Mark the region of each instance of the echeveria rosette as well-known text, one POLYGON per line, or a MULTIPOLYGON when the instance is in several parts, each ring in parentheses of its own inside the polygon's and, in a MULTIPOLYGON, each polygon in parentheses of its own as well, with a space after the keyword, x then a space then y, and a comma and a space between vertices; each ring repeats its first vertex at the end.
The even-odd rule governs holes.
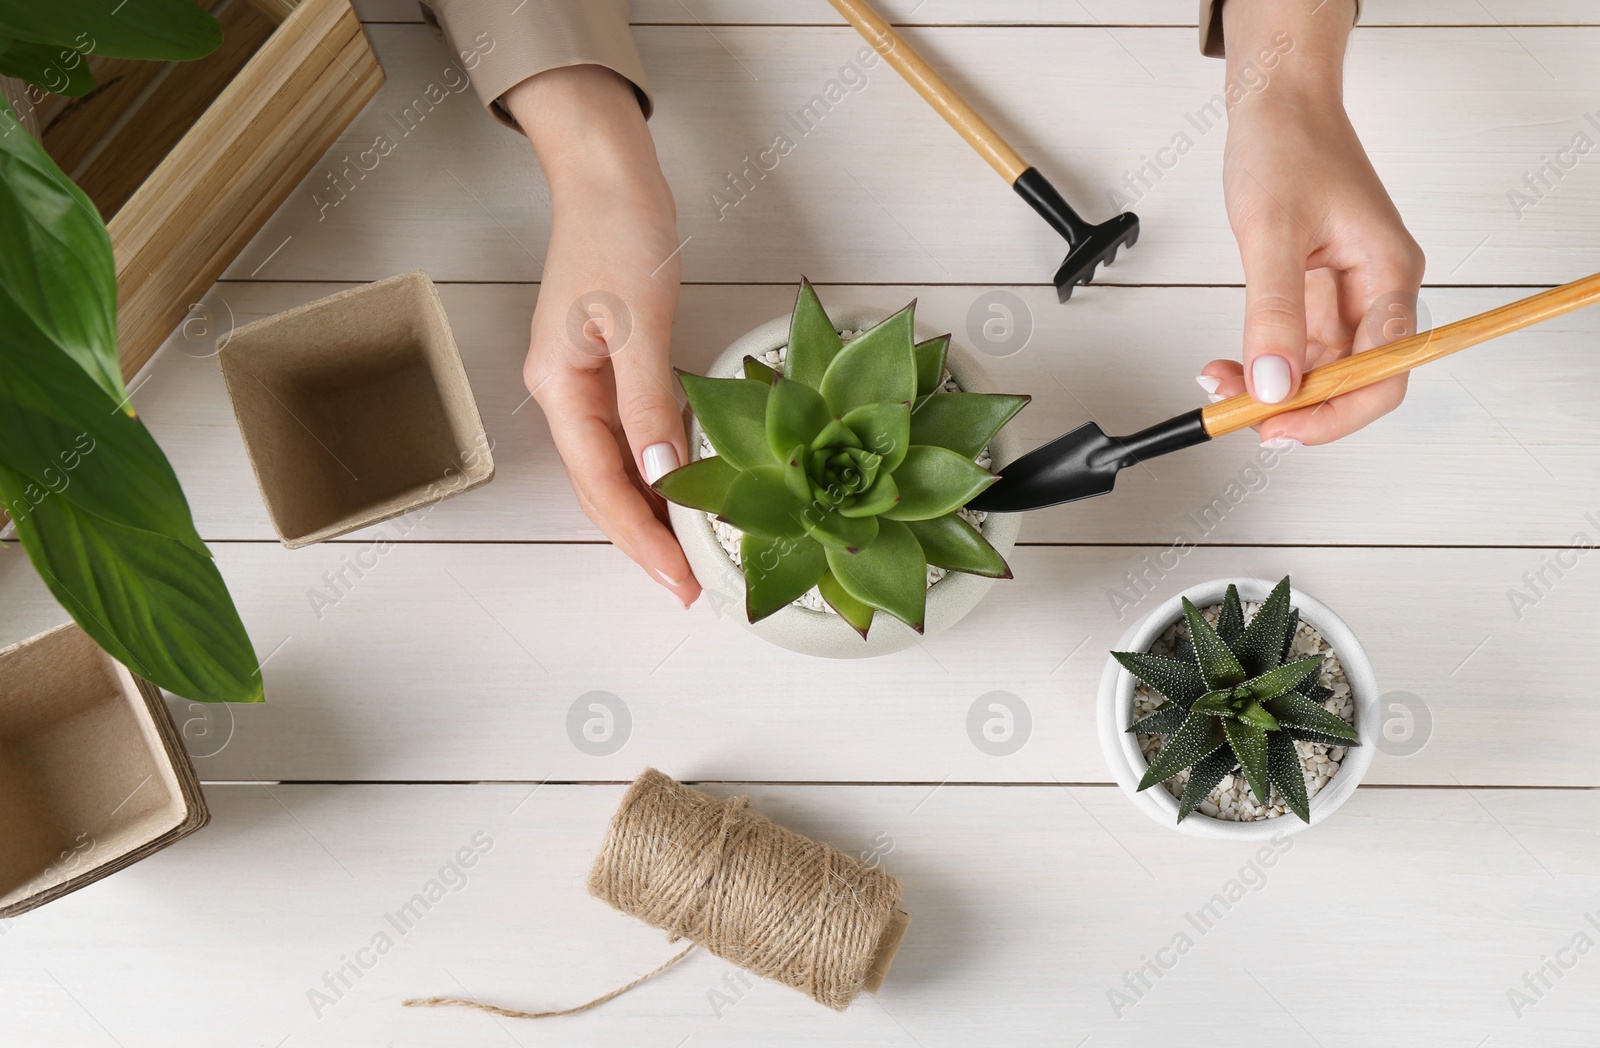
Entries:
POLYGON ((673 502, 713 514, 742 532, 740 561, 746 584, 746 615, 752 623, 767 617, 816 587, 828 605, 865 638, 876 611, 886 612, 920 632, 924 627, 928 566, 1004 579, 1012 576, 1004 559, 957 511, 998 478, 974 461, 992 438, 1029 400, 1026 396, 946 392, 941 387, 949 335, 917 343, 912 329, 915 302, 845 344, 807 281, 801 281, 782 372, 746 357, 741 378, 708 378, 679 372, 692 409, 717 455, 698 459, 660 478, 653 489, 673 502))
POLYGON ((1289 605, 1290 579, 1284 577, 1246 625, 1236 586, 1229 585, 1214 628, 1187 598, 1182 601, 1190 638, 1173 658, 1135 651, 1111 653, 1125 669, 1165 698, 1152 713, 1131 725, 1126 731, 1168 736, 1137 787, 1141 792, 1189 767, 1190 777, 1179 802, 1178 822, 1186 818, 1225 776, 1240 770, 1258 801, 1266 807, 1273 785, 1296 816, 1309 823, 1309 799, 1296 741, 1348 747, 1360 745, 1357 731, 1322 705, 1333 693, 1319 684, 1321 655, 1288 662, 1299 613, 1289 605))

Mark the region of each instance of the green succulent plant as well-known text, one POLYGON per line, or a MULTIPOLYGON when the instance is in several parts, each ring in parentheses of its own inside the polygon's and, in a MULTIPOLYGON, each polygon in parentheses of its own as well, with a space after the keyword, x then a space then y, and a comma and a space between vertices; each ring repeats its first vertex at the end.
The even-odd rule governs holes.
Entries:
POLYGON ((715 452, 660 477, 653 489, 672 502, 713 514, 742 532, 740 548, 748 620, 759 622, 817 586, 825 602, 865 638, 876 611, 886 612, 920 632, 924 626, 928 566, 1005 579, 1012 575, 1002 556, 956 511, 998 478, 975 460, 1001 427, 1029 401, 1027 396, 941 391, 948 335, 917 343, 912 330, 915 302, 845 344, 808 281, 801 281, 781 373, 748 356, 740 378, 709 378, 678 372, 692 409, 715 452))
POLYGON ((1186 769, 1192 771, 1179 803, 1178 822, 1187 817, 1225 776, 1240 770, 1258 801, 1267 806, 1271 786, 1276 786, 1291 812, 1309 823, 1309 800, 1296 740, 1350 748, 1360 744, 1357 731, 1322 705, 1333 693, 1319 684, 1322 655, 1287 662, 1300 616, 1289 604, 1290 579, 1285 576, 1246 625, 1237 587, 1229 585, 1214 629, 1186 597, 1182 602, 1190 637, 1171 658, 1144 652, 1112 652, 1123 667, 1165 698, 1152 713, 1130 725, 1127 732, 1166 735, 1166 740, 1138 785, 1140 792, 1186 769))

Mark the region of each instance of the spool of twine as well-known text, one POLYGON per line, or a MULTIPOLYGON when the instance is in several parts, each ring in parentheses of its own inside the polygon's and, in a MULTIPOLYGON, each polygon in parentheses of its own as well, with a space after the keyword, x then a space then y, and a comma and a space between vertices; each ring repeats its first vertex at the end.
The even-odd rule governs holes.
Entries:
POLYGON ((844 1010, 862 990, 879 988, 910 920, 898 907, 901 885, 886 872, 784 828, 748 809, 748 797, 719 799, 683 785, 653 769, 646 769, 625 794, 589 876, 589 892, 617 909, 668 932, 671 940, 688 939, 693 945, 651 973, 588 1004, 559 1011, 528 1013, 455 998, 408 999, 406 1006, 464 1005, 510 1017, 537 1018, 580 1012, 611 999, 672 966, 696 946, 760 976, 791 986, 833 1009, 844 1010))

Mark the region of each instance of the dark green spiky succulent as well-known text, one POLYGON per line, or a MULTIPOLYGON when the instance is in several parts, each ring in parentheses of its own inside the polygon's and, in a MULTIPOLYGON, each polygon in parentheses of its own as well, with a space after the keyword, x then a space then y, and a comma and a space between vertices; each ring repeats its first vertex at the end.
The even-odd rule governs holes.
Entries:
POLYGON ((707 378, 679 372, 689 403, 717 455, 701 458, 661 477, 653 488, 670 501, 714 514, 740 531, 747 618, 753 623, 790 604, 813 587, 864 638, 876 611, 886 612, 920 632, 924 626, 927 566, 991 577, 1012 577, 1004 558, 956 511, 998 478, 974 461, 1000 428, 1029 401, 1026 396, 941 391, 949 335, 916 343, 913 332, 914 303, 844 344, 808 281, 801 282, 781 373, 747 356, 742 378, 707 378))
POLYGON ((1268 805, 1270 786, 1276 787, 1290 810, 1309 823, 1309 800, 1296 740, 1350 748, 1360 744, 1356 730, 1322 705, 1333 693, 1319 684, 1321 655, 1286 663, 1299 619, 1289 604, 1290 579, 1284 576, 1246 626, 1237 587, 1229 585, 1214 629, 1187 598, 1182 601, 1190 638, 1172 658, 1137 652, 1112 652, 1122 666, 1166 699, 1152 713, 1130 726, 1126 731, 1168 736, 1137 788, 1142 791, 1188 768, 1191 775, 1180 799, 1178 822, 1187 817, 1225 776, 1240 770, 1260 804, 1268 805))

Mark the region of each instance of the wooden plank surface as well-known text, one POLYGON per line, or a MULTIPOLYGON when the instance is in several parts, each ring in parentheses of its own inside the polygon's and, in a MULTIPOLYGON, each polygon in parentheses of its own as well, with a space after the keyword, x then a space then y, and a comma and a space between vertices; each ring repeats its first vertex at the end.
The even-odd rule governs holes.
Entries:
MULTIPOLYGON (((799 272, 824 282, 1047 284, 1065 251, 1058 238, 881 62, 804 135, 790 121, 864 46, 846 27, 645 27, 636 31, 657 97, 654 134, 678 202, 685 279, 694 282, 791 282, 799 272), (779 134, 793 135, 792 150, 734 200, 728 175, 770 148, 779 134)), ((1432 284, 1556 284, 1593 271, 1600 212, 1589 206, 1600 167, 1582 157, 1537 204, 1519 208, 1507 196, 1545 156, 1569 151, 1576 134, 1600 135, 1585 117, 1600 96, 1600 28, 1533 27, 1510 32, 1496 28, 1372 29, 1358 38, 1349 62, 1348 106, 1375 164, 1428 256, 1432 284)), ((1200 112, 1222 88, 1222 66, 1198 56, 1191 30, 1129 28, 1114 47, 1097 28, 929 28, 913 40, 1088 215, 1110 214, 1114 189, 1135 202, 1144 230, 1139 244, 1104 274, 1112 282, 1219 284, 1243 279, 1219 192, 1224 130, 1200 112), (1193 144, 1180 157, 1173 143, 1182 134, 1193 144)), ((370 32, 389 82, 227 273, 230 278, 364 280, 419 266, 441 280, 534 280, 548 228, 548 203, 526 142, 483 114, 463 75, 421 26, 374 25, 370 32)))
MULTIPOLYGON (((1136 1048, 1174 1039, 1202 1048, 1252 1043, 1400 1048, 1427 1045, 1585 1046, 1592 1043, 1600 963, 1584 955, 1518 1017, 1506 995, 1528 972, 1587 932, 1600 890, 1600 796, 1586 792, 1363 789, 1329 824, 1265 849, 1183 838, 1137 814, 1112 788, 710 787, 750 795, 757 810, 853 853, 874 853, 902 882, 913 923, 883 992, 836 1015, 786 988, 762 982, 723 1005, 729 964, 701 954, 594 1013, 528 1024, 454 1010, 419 1012, 398 1006, 408 995, 466 995, 527 1008, 582 1002, 658 965, 677 950, 662 935, 586 896, 582 883, 621 787, 532 785, 420 787, 242 786, 212 788, 215 823, 177 848, 3 928, 0 991, 9 1044, 212 1046, 720 1045, 1100 1045, 1136 1048), (447 875, 454 886, 417 921, 388 921, 475 840, 475 865, 447 875), (323 978, 348 960, 366 964, 334 998, 323 978), (1149 959, 1171 963, 1147 989, 1123 981, 1149 959), (372 946, 380 932, 394 944, 381 955, 372 946), (1193 944, 1181 957, 1172 945, 1181 934, 1193 944)), ((684 760, 672 769, 685 778, 716 767, 684 760)))
MULTIPOLYGON (((1591 352, 1596 316, 1570 315, 1417 371, 1405 409, 1337 445, 1268 457, 1246 433, 1126 472, 1112 497, 1029 515, 1023 537, 1026 542, 1171 543, 1180 532, 1209 542, 1412 545, 1567 545, 1588 512, 1600 509, 1600 418, 1593 410, 1592 391, 1600 382, 1600 357, 1591 352), (1233 512, 1230 491, 1249 491, 1249 512, 1233 512), (1472 475, 1494 483, 1462 483, 1472 475)), ((917 297, 919 318, 975 350, 1002 387, 1035 397, 1015 423, 1030 447, 1093 418, 1113 432, 1130 432, 1204 403, 1192 376, 1210 359, 1237 355, 1242 290, 1187 288, 1103 289, 1062 307, 1048 287, 823 287, 824 301, 893 310, 917 297), (985 323, 1007 323, 1016 334, 986 341, 985 323)), ((537 405, 528 401, 520 370, 536 286, 444 285, 441 290, 496 454, 497 480, 477 493, 441 505, 406 535, 410 539, 538 541, 601 539, 577 506, 537 405)), ((174 462, 206 539, 273 539, 211 352, 229 327, 330 293, 342 285, 225 283, 212 290, 186 320, 132 400, 174 462)), ((696 371, 741 333, 793 306, 788 286, 686 287, 674 340, 675 363, 696 371)), ((1436 323, 1445 323, 1530 293, 1525 289, 1430 289, 1424 301, 1436 323)))
MULTIPOLYGON (((1096 688, 1109 650, 1139 615, 1183 587, 1221 576, 1292 577, 1344 617, 1367 646, 1385 699, 1389 734, 1407 729, 1396 703, 1426 708, 1420 751, 1404 756, 1365 727, 1380 749, 1370 780, 1387 783, 1600 786, 1600 764, 1571 754, 1571 740, 1600 734, 1600 706, 1590 701, 1593 627, 1587 612, 1600 598, 1600 564, 1569 553, 1577 567, 1518 609, 1507 596, 1552 555, 1531 549, 1023 547, 1011 559, 1017 578, 997 585, 983 604, 951 632, 910 650, 866 662, 816 660, 767 646, 728 620, 729 596, 685 610, 606 544, 337 543, 291 551, 266 543, 222 543, 214 549, 265 667, 267 704, 215 712, 234 726, 209 737, 201 775, 209 780, 626 780, 648 762, 716 764, 732 777, 751 780, 875 782, 1110 782, 1094 736, 1096 688), (1014 696, 1029 710, 1030 735, 1003 759, 981 751, 968 734, 968 712, 995 691, 1014 696), (599 756, 579 746, 568 726, 588 722, 593 701, 612 707, 615 743, 599 756)), ((26 637, 63 617, 19 554, 0 555, 0 642, 26 637)))

